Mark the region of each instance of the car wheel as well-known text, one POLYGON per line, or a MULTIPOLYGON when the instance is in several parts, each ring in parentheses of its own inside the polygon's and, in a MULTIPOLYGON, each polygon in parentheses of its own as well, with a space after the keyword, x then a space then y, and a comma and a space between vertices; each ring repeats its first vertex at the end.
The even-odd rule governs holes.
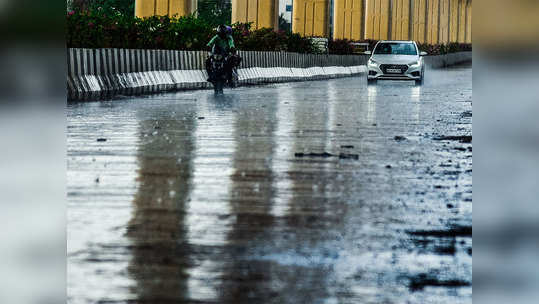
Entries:
POLYGON ((370 85, 374 84, 378 81, 375 79, 367 79, 367 84, 370 85))
POLYGON ((423 78, 420 79, 416 80, 415 79, 415 84, 418 85, 422 85, 423 83, 423 78))

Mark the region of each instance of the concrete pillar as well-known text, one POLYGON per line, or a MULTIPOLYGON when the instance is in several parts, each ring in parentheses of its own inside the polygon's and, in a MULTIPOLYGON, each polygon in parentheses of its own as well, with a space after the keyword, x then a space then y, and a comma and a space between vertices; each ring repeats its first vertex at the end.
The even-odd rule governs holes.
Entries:
POLYGON ((333 27, 333 39, 341 39, 360 40, 364 38, 364 24, 363 20, 364 16, 364 0, 334 0, 333 27))
POLYGON ((427 0, 413 0, 412 5, 413 5, 412 12, 412 39, 418 42, 426 42, 426 31, 427 9, 427 0))
POLYGON ((459 5, 459 9, 458 20, 459 18, 458 25, 458 42, 463 44, 466 40, 466 21, 467 23, 466 14, 466 5, 467 1, 465 0, 458 0, 459 5))
POLYGON ((429 0, 427 4, 427 38, 426 42, 430 44, 438 44, 439 42, 440 8, 440 0, 429 0))
POLYGON ((269 28, 278 29, 278 22, 279 0, 232 0, 232 23, 240 22, 245 23, 252 22, 252 29, 269 28))
POLYGON ((312 36, 328 37, 328 29, 329 15, 328 8, 329 0, 294 0, 292 28, 293 32, 309 37, 312 36))
POLYGON ((154 15, 165 16, 169 16, 171 17, 175 15, 178 17, 185 16, 195 13, 197 9, 197 0, 136 0, 135 7, 135 15, 140 18, 154 16, 154 15))
POLYGON ((450 42, 449 35, 450 11, 450 7, 449 0, 440 0, 440 7, 439 12, 440 10, 439 23, 439 43, 443 44, 447 44, 450 42))
POLYGON ((385 40, 389 39, 389 27, 390 5, 390 0, 366 0, 366 12, 367 16, 366 21, 366 34, 365 38, 368 39, 385 40))
POLYGON ((391 10, 391 38, 395 40, 410 40, 410 0, 393 0, 391 10))
POLYGON ((465 42, 468 43, 472 43, 472 2, 471 0, 467 0, 466 3, 466 38, 465 42))

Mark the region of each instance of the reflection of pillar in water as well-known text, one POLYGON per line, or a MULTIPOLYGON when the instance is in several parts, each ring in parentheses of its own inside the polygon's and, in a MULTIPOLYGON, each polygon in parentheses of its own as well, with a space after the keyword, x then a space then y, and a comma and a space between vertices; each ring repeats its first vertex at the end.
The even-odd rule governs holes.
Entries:
MULTIPOLYGON (((287 178, 291 181, 290 198, 279 230, 287 232, 288 242, 283 243, 281 250, 284 259, 291 262, 281 269, 281 280, 286 287, 287 295, 292 298, 297 298, 306 303, 312 303, 328 295, 327 285, 330 278, 330 271, 318 262, 321 258, 319 250, 324 241, 318 228, 326 225, 326 215, 335 210, 338 217, 340 212, 332 208, 330 200, 326 195, 339 182, 334 174, 336 163, 336 159, 314 158, 293 158, 287 173, 287 178), (304 256, 305 251, 309 253, 308 257, 304 256)), ((328 129, 328 124, 335 124, 330 119, 328 88, 324 87, 305 94, 292 93, 291 107, 293 123, 290 134, 292 153, 322 153, 327 150, 333 150, 330 144, 332 135, 328 129)))
POLYGON ((194 120, 189 118, 185 120, 143 120, 140 124, 140 142, 137 154, 139 165, 138 178, 139 186, 133 202, 133 214, 127 228, 127 235, 133 244, 131 249, 132 257, 128 267, 129 274, 136 280, 137 284, 133 291, 136 295, 138 301, 155 303, 165 299, 171 301, 184 301, 187 294, 185 279, 187 275, 189 248, 185 243, 186 229, 184 223, 185 203, 190 191, 192 172, 192 160, 194 147, 193 138, 194 120))
POLYGON ((244 109, 240 104, 233 128, 234 134, 234 140, 237 144, 234 153, 232 163, 234 171, 231 177, 231 193, 229 203, 232 218, 230 230, 227 236, 228 247, 222 258, 228 261, 225 273, 219 303, 240 303, 250 299, 255 303, 260 302, 270 296, 273 274, 265 262, 244 259, 243 255, 272 243, 271 234, 275 221, 272 211, 274 196, 274 175, 272 168, 275 146, 274 134, 276 126, 276 104, 269 98, 269 102, 260 107, 245 106, 244 109))
POLYGON ((414 121, 415 123, 419 123, 420 118, 421 102, 421 87, 419 86, 414 86, 410 88, 411 92, 411 102, 414 104, 413 109, 413 115, 414 121))
MULTIPOLYGON (((227 236, 231 221, 228 203, 230 196, 230 177, 232 173, 232 156, 236 148, 233 138, 233 126, 229 116, 236 117, 225 108, 219 108, 225 111, 217 125, 210 122, 212 120, 198 120, 198 125, 194 136, 197 140, 195 156, 192 161, 194 168, 193 172, 191 196, 186 209, 187 240, 190 245, 203 249, 204 255, 197 257, 197 262, 190 270, 190 275, 187 282, 190 298, 199 301, 214 301, 219 295, 220 279, 223 275, 223 270, 225 261, 222 256, 220 247, 227 246, 227 236)), ((207 108, 215 100, 208 98, 205 103, 198 102, 197 112, 200 117, 209 117, 216 114, 207 108)), ((221 106, 223 101, 216 104, 221 106)))
POLYGON ((276 91, 277 97, 275 98, 281 102, 276 103, 276 123, 274 141, 275 146, 272 164, 272 170, 276 176, 273 186, 276 192, 274 196, 274 203, 272 209, 272 214, 277 217, 283 216, 286 212, 286 209, 290 195, 292 184, 286 172, 290 170, 290 158, 294 157, 294 152, 290 144, 290 136, 293 130, 293 124, 294 122, 292 109, 293 105, 290 104, 290 97, 294 89, 288 87, 284 87, 276 91))
POLYGON ((376 102, 378 93, 377 86, 375 85, 370 85, 372 86, 368 86, 367 91, 368 89, 367 96, 367 109, 366 113, 367 113, 366 121, 368 124, 372 124, 376 122, 376 102))

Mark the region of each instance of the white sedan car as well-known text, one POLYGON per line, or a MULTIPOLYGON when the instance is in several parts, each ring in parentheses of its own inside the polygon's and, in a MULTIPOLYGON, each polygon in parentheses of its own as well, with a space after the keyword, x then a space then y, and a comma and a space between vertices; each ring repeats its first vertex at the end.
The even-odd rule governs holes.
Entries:
POLYGON ((422 56, 428 55, 424 52, 419 52, 417 45, 414 41, 379 41, 376 45, 373 52, 367 51, 364 53, 371 56, 367 63, 368 71, 368 82, 372 83, 378 80, 415 80, 416 84, 422 84, 424 79, 425 69, 422 56))

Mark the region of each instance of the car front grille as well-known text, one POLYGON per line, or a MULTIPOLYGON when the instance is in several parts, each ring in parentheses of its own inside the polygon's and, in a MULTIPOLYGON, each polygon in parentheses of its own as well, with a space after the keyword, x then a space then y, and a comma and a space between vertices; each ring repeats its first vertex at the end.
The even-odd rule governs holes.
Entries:
POLYGON ((387 69, 400 69, 401 71, 401 73, 405 73, 408 69, 408 67, 407 65, 395 64, 382 64, 381 63, 380 68, 384 73, 385 74, 390 74, 392 73, 387 73, 387 69))

